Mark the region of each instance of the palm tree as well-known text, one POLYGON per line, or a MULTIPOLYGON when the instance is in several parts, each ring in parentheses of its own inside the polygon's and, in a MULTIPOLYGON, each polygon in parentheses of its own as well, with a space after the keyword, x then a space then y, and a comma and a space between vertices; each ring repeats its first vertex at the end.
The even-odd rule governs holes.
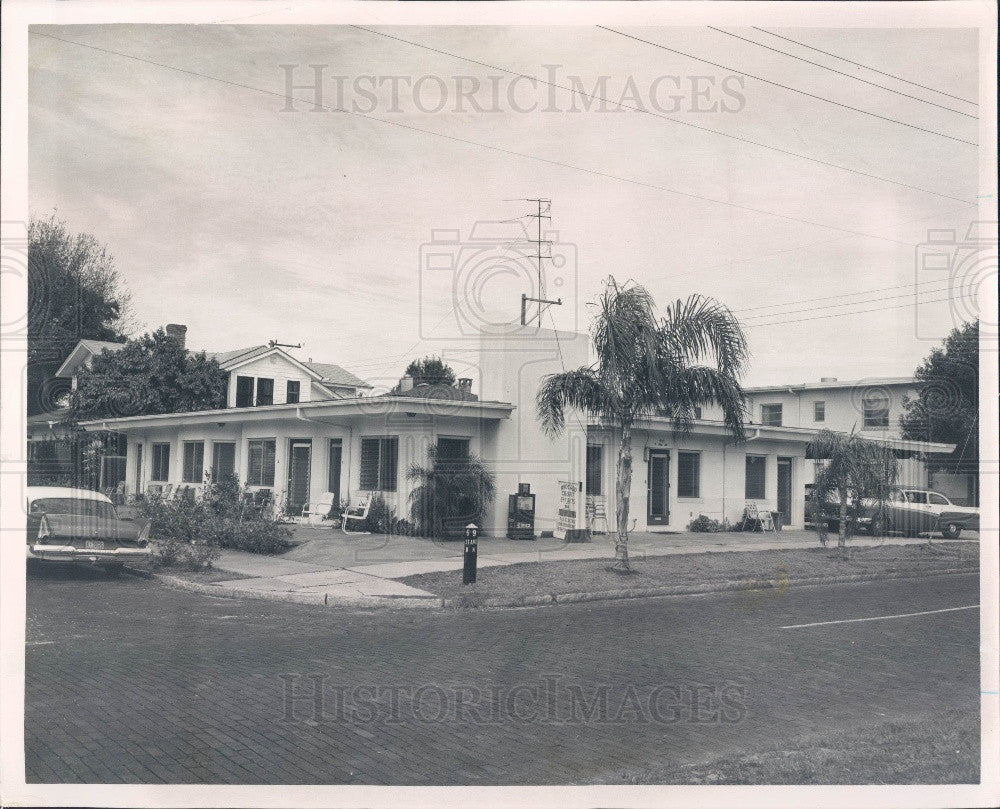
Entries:
POLYGON ((838 547, 845 553, 849 522, 856 519, 864 501, 864 509, 871 509, 873 534, 880 533, 878 525, 884 521, 890 491, 898 477, 898 463, 892 450, 885 445, 864 438, 853 431, 849 434, 824 430, 809 445, 809 456, 826 461, 816 476, 812 494, 814 519, 822 544, 826 544, 826 521, 822 515, 823 506, 834 498, 838 503, 838 547), (852 497, 854 501, 853 513, 849 513, 849 501, 852 497))
POLYGON ((729 309, 714 299, 696 295, 677 301, 658 319, 653 301, 645 287, 628 283, 621 285, 610 276, 597 305, 600 311, 590 329, 597 357, 596 364, 552 375, 542 381, 536 397, 537 414, 547 433, 557 435, 564 429, 566 408, 575 408, 596 417, 619 432, 620 439, 616 473, 616 571, 629 572, 628 523, 632 468, 632 431, 637 421, 656 415, 672 417, 675 434, 689 431, 696 407, 714 404, 721 406, 727 428, 738 440, 742 438, 747 405, 739 382, 749 355, 745 334, 729 309))
POLYGON ((415 463, 407 470, 407 478, 417 484, 410 493, 410 514, 424 536, 446 537, 446 522, 457 520, 481 524, 487 507, 495 499, 495 478, 481 458, 473 454, 460 458, 438 458, 437 447, 432 446, 427 449, 430 463, 427 467, 415 463))

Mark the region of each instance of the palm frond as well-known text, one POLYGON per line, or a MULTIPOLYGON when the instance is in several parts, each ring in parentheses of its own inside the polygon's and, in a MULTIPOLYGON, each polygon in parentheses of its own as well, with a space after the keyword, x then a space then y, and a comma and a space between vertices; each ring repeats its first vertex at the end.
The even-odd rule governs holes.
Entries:
POLYGON ((536 394, 536 411, 540 422, 547 435, 557 435, 565 428, 565 412, 568 407, 576 408, 586 413, 607 418, 614 417, 616 409, 613 395, 605 387, 603 377, 591 368, 581 368, 544 377, 536 394))
POLYGON ((683 301, 678 300, 666 310, 661 329, 662 341, 661 349, 663 353, 686 357, 693 361, 713 360, 720 370, 737 377, 742 375, 750 355, 747 339, 738 321, 729 308, 715 299, 695 294, 683 301))

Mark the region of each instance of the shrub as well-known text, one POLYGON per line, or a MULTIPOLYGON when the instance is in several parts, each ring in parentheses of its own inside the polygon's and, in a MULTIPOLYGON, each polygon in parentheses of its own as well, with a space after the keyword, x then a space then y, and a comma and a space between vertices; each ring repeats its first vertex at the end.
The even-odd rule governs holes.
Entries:
POLYGON ((702 514, 690 522, 687 529, 693 532, 717 533, 725 530, 724 525, 718 521, 710 518, 702 514))
POLYGON ((430 447, 428 453, 430 462, 429 466, 411 465, 406 477, 417 484, 410 494, 410 513, 420 535, 444 537, 448 534, 445 526, 458 522, 465 523, 470 521, 482 525, 487 506, 495 500, 495 478, 480 458, 474 455, 463 458, 438 458, 436 447, 430 447))
POLYGON ((395 508, 389 505, 381 494, 375 494, 369 508, 368 515, 363 529, 372 533, 404 536, 415 535, 416 531, 415 526, 406 520, 398 517, 395 508))

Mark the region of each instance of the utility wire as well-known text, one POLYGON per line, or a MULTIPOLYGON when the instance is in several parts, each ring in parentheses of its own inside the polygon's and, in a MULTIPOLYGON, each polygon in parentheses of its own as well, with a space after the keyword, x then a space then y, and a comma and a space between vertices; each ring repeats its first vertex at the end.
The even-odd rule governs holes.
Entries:
POLYGON ((797 40, 781 35, 760 27, 753 26, 754 29, 800 46, 846 62, 865 69, 929 91, 937 93, 978 107, 979 103, 912 81, 901 77, 846 58, 842 56, 820 49, 797 40))
POLYGON ((915 282, 878 288, 860 290, 855 292, 789 301, 732 310, 735 314, 784 306, 788 306, 847 297, 851 297, 876 292, 915 287, 930 284, 939 283, 941 278, 920 282, 915 282))
POLYGON ((796 55, 764 44, 712 26, 707 27, 712 30, 717 32, 760 47, 829 71, 910 99, 964 116, 978 120, 978 115, 968 113, 909 94, 894 89, 862 78, 796 55))
POLYGON ((612 104, 620 108, 627 109, 679 125, 710 133, 785 155, 917 191, 957 201, 969 202, 967 200, 838 164, 694 123, 649 110, 643 107, 612 100, 595 93, 588 93, 581 89, 552 82, 492 64, 430 46, 363 26, 353 25, 353 28, 459 60, 506 73, 517 78, 523 78, 572 93, 593 101, 612 104))
POLYGON ((294 96, 249 85, 113 50, 66 39, 38 31, 29 31, 32 35, 45 37, 68 44, 121 57, 185 74, 283 99, 309 103, 331 111, 343 113, 395 127, 481 148, 507 155, 516 156, 554 166, 580 171, 589 175, 618 181, 637 186, 665 192, 690 199, 694 199, 785 220, 858 236, 863 236, 902 245, 908 244, 886 237, 787 215, 706 196, 681 191, 657 184, 584 167, 579 165, 560 161, 414 126, 347 109, 331 107, 294 96))
POLYGON ((839 317, 861 314, 880 312, 887 310, 905 308, 913 306, 952 301, 953 297, 921 301, 913 301, 906 303, 889 306, 881 306, 875 309, 857 310, 790 320, 776 320, 772 322, 747 324, 746 328, 782 325, 839 317))
POLYGON ((614 29, 599 25, 598 28, 676 54, 735 73, 751 77, 759 81, 839 107, 860 113, 871 117, 950 140, 973 146, 979 146, 976 142, 953 136, 875 113, 786 85, 743 71, 674 49, 664 45, 614 29))
POLYGON ((863 305, 882 301, 895 300, 903 298, 909 298, 918 294, 931 294, 951 291, 950 285, 935 289, 921 290, 920 293, 910 292, 878 298, 856 301, 851 301, 835 304, 831 304, 815 307, 811 307, 780 312, 771 312, 762 314, 745 316, 747 320, 775 317, 812 311, 819 311, 849 306, 863 305))

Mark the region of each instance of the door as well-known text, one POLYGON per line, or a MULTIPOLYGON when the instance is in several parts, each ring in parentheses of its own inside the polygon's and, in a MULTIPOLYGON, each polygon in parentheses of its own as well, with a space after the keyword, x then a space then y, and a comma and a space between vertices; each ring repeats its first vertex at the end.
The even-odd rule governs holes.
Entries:
POLYGON ((788 525, 791 521, 792 479, 792 459, 779 457, 777 463, 777 510, 783 515, 783 524, 788 525))
POLYGON ((143 443, 136 443, 136 450, 135 487, 135 494, 139 495, 143 493, 143 443))
POLYGON ((666 525, 669 521, 669 452, 651 451, 649 454, 647 476, 647 523, 651 525, 666 525))
POLYGON ((311 440, 305 439, 292 439, 289 443, 289 471, 287 491, 287 513, 291 516, 300 516, 303 506, 309 501, 310 483, 311 451, 311 440))
POLYGON ((335 509, 339 512, 341 493, 342 447, 342 439, 330 439, 329 465, 328 468, 328 491, 332 493, 335 497, 334 503, 335 509))

